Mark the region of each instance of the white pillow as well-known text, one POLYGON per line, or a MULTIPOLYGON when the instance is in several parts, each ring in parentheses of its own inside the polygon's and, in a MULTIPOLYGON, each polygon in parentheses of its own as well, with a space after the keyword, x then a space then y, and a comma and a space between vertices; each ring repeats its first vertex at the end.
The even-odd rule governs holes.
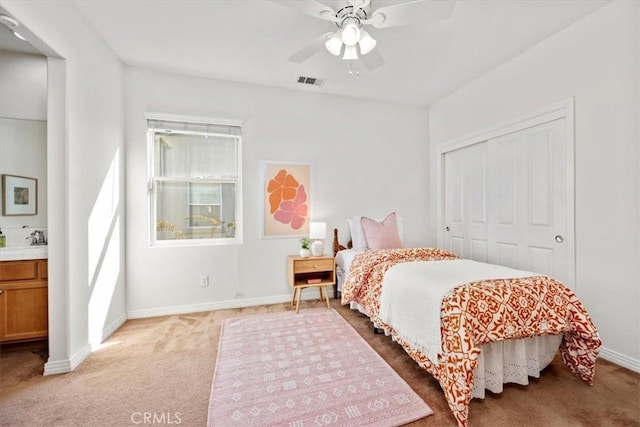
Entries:
POLYGON ((352 245, 353 249, 359 249, 357 250, 367 249, 367 245, 360 219, 360 217, 355 217, 352 219, 347 219, 349 229, 351 237, 352 245))
MULTIPOLYGON (((362 216, 354 216, 353 219, 347 219, 349 229, 351 237, 353 249, 368 249, 367 243, 361 223, 362 216)), ((402 218, 396 215, 398 235, 399 235, 401 241, 403 241, 403 225, 402 218)), ((377 221, 382 221, 382 219, 378 219, 377 221)))

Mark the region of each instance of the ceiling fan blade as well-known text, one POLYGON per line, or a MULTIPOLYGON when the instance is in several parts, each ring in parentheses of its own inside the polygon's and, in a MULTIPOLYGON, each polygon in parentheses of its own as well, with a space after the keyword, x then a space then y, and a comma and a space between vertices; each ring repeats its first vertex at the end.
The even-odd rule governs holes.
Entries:
POLYGON ((287 59, 290 61, 296 63, 301 63, 305 61, 318 52, 324 48, 327 37, 333 34, 329 32, 322 35, 314 40, 306 46, 287 59))
POLYGON ((296 10, 305 14, 321 19, 334 22, 337 22, 336 13, 332 8, 315 0, 271 0, 271 1, 296 10))
POLYGON ((448 18, 453 12, 455 5, 455 0, 438 0, 434 1, 424 0, 411 1, 411 2, 392 5, 379 8, 374 11, 369 19, 363 21, 363 24, 369 24, 377 28, 385 28, 413 24, 422 24, 444 19, 448 18))
POLYGON ((365 55, 360 55, 359 59, 360 59, 368 70, 372 71, 383 65, 385 62, 378 50, 379 49, 375 49, 365 55))

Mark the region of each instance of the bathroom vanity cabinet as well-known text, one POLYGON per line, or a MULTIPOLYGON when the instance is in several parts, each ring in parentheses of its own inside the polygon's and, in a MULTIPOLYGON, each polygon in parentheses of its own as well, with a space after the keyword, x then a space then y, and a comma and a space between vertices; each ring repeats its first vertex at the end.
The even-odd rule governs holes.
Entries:
POLYGON ((46 338, 48 334, 48 278, 47 271, 48 267, 46 259, 6 261, 0 262, 0 343, 46 338))

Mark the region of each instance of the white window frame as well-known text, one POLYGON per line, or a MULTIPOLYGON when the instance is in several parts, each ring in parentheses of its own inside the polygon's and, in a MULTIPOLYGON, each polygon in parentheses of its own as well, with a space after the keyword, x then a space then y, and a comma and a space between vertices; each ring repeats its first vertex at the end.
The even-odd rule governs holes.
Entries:
MULTIPOLYGON (((208 246, 233 245, 242 244, 243 240, 242 183, 242 121, 193 116, 170 115, 158 113, 145 113, 145 119, 147 130, 147 169, 148 243, 150 248, 208 246), (235 227, 235 237, 196 239, 157 240, 157 220, 157 207, 154 189, 154 183, 160 181, 179 181, 179 179, 162 179, 154 176, 154 137, 156 130, 148 126, 148 120, 152 120, 220 126, 234 126, 239 127, 241 131, 237 138, 236 158, 237 164, 237 179, 229 182, 235 183, 235 200, 236 204, 235 227)), ((207 132, 181 131, 179 133, 198 135, 211 135, 207 132)), ((204 180, 200 182, 206 183, 211 181, 204 180)), ((194 180, 187 180, 184 182, 194 182, 194 180)), ((215 183, 223 183, 220 179, 215 183)))

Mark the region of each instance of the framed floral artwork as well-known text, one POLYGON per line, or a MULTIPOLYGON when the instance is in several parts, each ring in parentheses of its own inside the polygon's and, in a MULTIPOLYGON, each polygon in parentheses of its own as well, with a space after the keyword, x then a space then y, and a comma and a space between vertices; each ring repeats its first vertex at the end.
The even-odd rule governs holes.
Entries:
POLYGON ((306 164, 300 164, 264 161, 262 165, 263 223, 263 238, 281 238, 307 236, 309 231, 310 195, 310 166, 306 164))

